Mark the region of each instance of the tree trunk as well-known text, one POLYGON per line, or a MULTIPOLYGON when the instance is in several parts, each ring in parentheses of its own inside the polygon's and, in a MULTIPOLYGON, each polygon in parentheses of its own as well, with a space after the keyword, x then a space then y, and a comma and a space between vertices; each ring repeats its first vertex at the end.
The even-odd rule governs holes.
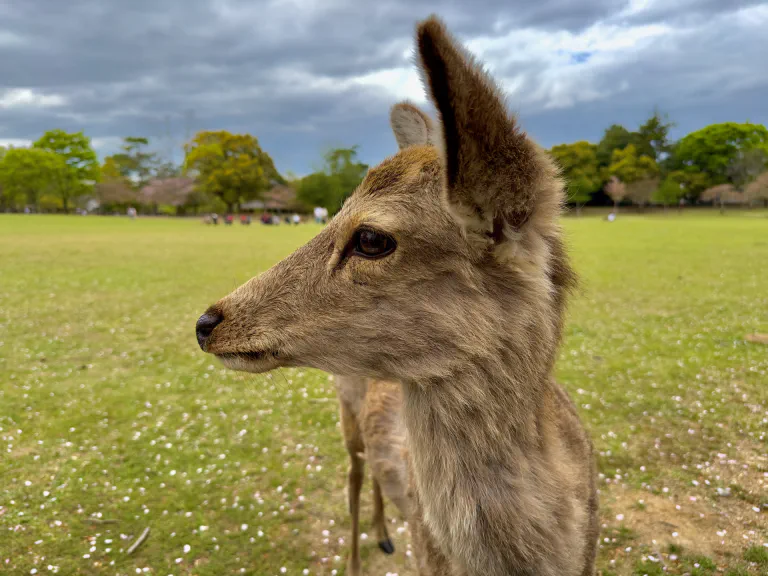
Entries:
POLYGON ((725 212, 724 207, 724 200, 721 199, 720 202, 720 214, 723 215, 724 215, 725 212))
POLYGON ((581 217, 581 205, 577 203, 576 206, 576 213, 577 217, 581 217))
POLYGON ((68 198, 65 197, 61 200, 63 200, 63 209, 65 214, 68 214, 68 198))
POLYGON ((619 204, 618 200, 614 200, 614 213, 617 214, 618 212, 618 204, 619 204))

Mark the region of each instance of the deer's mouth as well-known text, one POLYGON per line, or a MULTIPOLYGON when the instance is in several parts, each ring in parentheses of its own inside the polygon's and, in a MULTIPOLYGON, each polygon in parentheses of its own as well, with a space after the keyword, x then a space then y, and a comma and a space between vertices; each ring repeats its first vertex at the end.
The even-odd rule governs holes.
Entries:
POLYGON ((270 356, 276 358, 280 355, 277 351, 263 350, 256 350, 258 351, 236 352, 218 354, 217 356, 222 359, 242 359, 256 361, 263 359, 270 356))
POLYGON ((236 370, 258 373, 265 372, 283 366, 287 365, 287 358, 277 350, 271 349, 269 350, 257 350, 241 352, 233 352, 219 353, 215 354, 222 362, 226 367, 236 370))

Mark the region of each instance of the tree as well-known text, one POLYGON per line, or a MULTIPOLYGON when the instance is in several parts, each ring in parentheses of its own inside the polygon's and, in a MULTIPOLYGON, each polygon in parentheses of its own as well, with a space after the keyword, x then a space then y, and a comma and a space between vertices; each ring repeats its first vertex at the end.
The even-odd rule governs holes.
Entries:
POLYGON ((270 180, 282 180, 268 154, 262 150, 256 138, 249 134, 235 134, 225 131, 205 131, 197 133, 192 141, 186 145, 185 169, 188 174, 195 177, 201 190, 210 195, 219 197, 227 206, 228 211, 232 212, 235 206, 244 201, 260 198, 270 185, 270 180))
POLYGON ((665 212, 669 205, 678 203, 685 193, 682 183, 672 175, 668 175, 653 193, 651 200, 656 203, 663 205, 665 212))
POLYGON ((600 166, 606 167, 610 165, 614 150, 622 150, 632 143, 633 139, 632 133, 623 126, 615 124, 605 130, 603 137, 597 146, 596 151, 597 158, 600 166))
POLYGON ((610 175, 616 176, 621 180, 627 184, 640 180, 651 178, 657 176, 659 172, 659 168, 656 162, 650 157, 643 155, 638 155, 635 145, 631 144, 621 150, 614 150, 611 163, 608 168, 610 175))
POLYGON ((617 212, 619 203, 623 200, 627 193, 625 184, 615 176, 611 176, 604 189, 605 193, 614 201, 614 212, 617 212))
POLYGON ((763 172, 753 181, 746 187, 745 192, 746 197, 750 204, 758 202, 761 202, 768 207, 768 172, 763 172))
POLYGON ((705 173, 701 172, 698 167, 692 166, 688 166, 680 170, 668 172, 668 177, 679 183, 683 191, 682 197, 688 197, 692 200, 698 198, 702 191, 706 189, 709 181, 709 176, 705 173))
POLYGON ((70 172, 65 181, 58 186, 58 191, 64 211, 68 212, 70 199, 87 192, 98 179, 99 175, 99 166, 97 156, 91 145, 90 140, 82 132, 68 133, 59 129, 46 131, 42 137, 33 143, 33 147, 55 153, 63 158, 70 172))
MULTIPOLYGON (((3 189, 2 181, 0 181, 0 211, 5 211, 10 208, 6 203, 6 198, 3 189)), ((2 165, 2 161, 5 154, 7 150, 4 146, 0 146, 0 166, 2 165)))
POLYGON ((635 204, 640 206, 641 210, 650 202, 659 185, 659 178, 652 176, 645 176, 627 184, 627 197, 635 204))
POLYGON ((188 177, 175 177, 173 178, 157 178, 150 181, 141 191, 140 197, 144 204, 152 205, 156 207, 160 205, 168 205, 179 209, 186 204, 193 194, 195 190, 195 183, 193 179, 188 177))
POLYGON ((364 177, 368 169, 367 165, 356 161, 357 147, 331 149, 324 155, 325 165, 322 170, 313 173, 301 179, 297 187, 297 197, 303 203, 309 206, 319 206, 327 208, 331 214, 339 210, 344 201, 357 187, 364 177))
POLYGON ((44 133, 42 137, 33 143, 33 148, 47 151, 56 154, 64 160, 67 170, 59 174, 60 180, 56 184, 55 189, 59 202, 54 201, 51 195, 47 195, 45 201, 45 208, 50 209, 60 206, 68 213, 70 199, 82 194, 96 180, 98 173, 98 162, 95 154, 90 145, 90 141, 81 133, 68 133, 62 130, 56 129, 44 133))
POLYGON ((96 195, 103 204, 114 205, 123 205, 138 203, 138 195, 136 190, 132 186, 127 177, 123 173, 123 168, 113 156, 107 156, 100 170, 101 180, 95 187, 96 195))
POLYGON ((27 204, 33 204, 39 212, 41 207, 40 200, 44 195, 52 195, 61 198, 60 186, 66 181, 70 174, 70 170, 67 166, 62 156, 49 151, 36 148, 19 148, 7 150, 0 165, 0 182, 3 192, 3 203, 9 208, 17 208, 27 204))
POLYGON ((182 177, 183 175, 183 169, 170 161, 163 161, 158 163, 154 171, 154 179, 166 179, 182 177))
POLYGON ((736 190, 732 184, 724 183, 707 189, 700 195, 700 200, 707 202, 711 202, 719 205, 721 214, 725 214, 725 203, 743 203, 744 199, 744 195, 736 190))
POLYGON ((607 168, 610 174, 619 178, 626 186, 626 197, 630 198, 634 203, 642 207, 649 202, 654 191, 658 185, 658 178, 659 168, 655 160, 645 155, 638 155, 634 144, 630 144, 622 150, 614 150, 611 165, 607 168))
POLYGON ((149 139, 142 137, 124 137, 121 152, 108 157, 121 176, 138 190, 144 187, 152 177, 158 166, 159 162, 156 154, 145 150, 149 143, 149 139))
POLYGON ((568 201, 575 203, 579 214, 581 205, 589 201, 591 195, 599 189, 602 183, 596 152, 597 146, 585 141, 580 141, 572 144, 563 144, 553 147, 550 152, 562 169, 562 173, 566 181, 568 193, 568 201))
POLYGON ((639 128, 637 132, 633 134, 633 140, 640 155, 645 155, 652 158, 658 163, 669 153, 671 147, 668 136, 670 128, 674 127, 674 123, 668 121, 666 117, 662 117, 658 110, 654 110, 650 118, 643 124, 639 128))
POLYGON ((679 141, 674 150, 674 163, 672 168, 676 170, 694 170, 707 176, 705 188, 734 181, 742 171, 738 168, 734 173, 734 167, 744 160, 746 151, 757 149, 768 154, 768 129, 762 125, 747 123, 741 124, 729 122, 728 123, 714 124, 687 135, 679 141))
POLYGON ((728 167, 727 172, 730 180, 737 189, 742 189, 761 174, 766 168, 768 157, 768 146, 766 149, 760 148, 753 148, 745 150, 739 150, 732 159, 728 167))

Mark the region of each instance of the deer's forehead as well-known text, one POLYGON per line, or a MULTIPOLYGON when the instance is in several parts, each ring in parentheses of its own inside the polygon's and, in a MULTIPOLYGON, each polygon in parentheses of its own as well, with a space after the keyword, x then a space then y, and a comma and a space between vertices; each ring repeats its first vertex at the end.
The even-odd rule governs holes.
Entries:
POLYGON ((358 195, 370 197, 381 195, 400 194, 409 192, 414 190, 414 184, 424 179, 425 175, 437 176, 439 169, 438 153, 433 146, 420 146, 408 148, 389 158, 370 170, 363 181, 358 191, 358 195))

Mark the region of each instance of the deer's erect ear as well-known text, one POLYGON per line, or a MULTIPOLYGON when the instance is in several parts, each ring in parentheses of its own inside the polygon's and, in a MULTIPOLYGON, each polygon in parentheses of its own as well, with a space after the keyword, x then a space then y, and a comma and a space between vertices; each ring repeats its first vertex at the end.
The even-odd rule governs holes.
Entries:
POLYGON ((440 20, 433 16, 417 25, 417 46, 425 85, 440 115, 443 144, 442 151, 446 179, 445 184, 448 203, 454 213, 468 230, 489 235, 498 242, 511 235, 527 221, 535 207, 537 190, 549 165, 537 147, 518 127, 506 108, 503 97, 491 78, 453 38, 440 20))
POLYGON ((401 150, 410 146, 431 145, 435 144, 434 133, 434 125, 428 115, 417 107, 407 102, 402 102, 392 106, 390 117, 390 123, 399 147, 401 150))

